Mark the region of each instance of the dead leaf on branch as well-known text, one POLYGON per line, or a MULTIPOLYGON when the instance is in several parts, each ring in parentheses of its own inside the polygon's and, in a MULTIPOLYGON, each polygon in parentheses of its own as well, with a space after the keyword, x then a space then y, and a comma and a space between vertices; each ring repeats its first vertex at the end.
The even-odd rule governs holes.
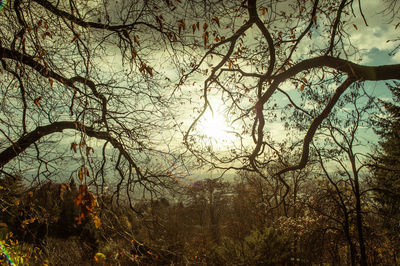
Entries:
POLYGON ((39 107, 40 102, 42 99, 42 97, 40 96, 36 98, 35 97, 34 101, 33 101, 36 106, 39 107))

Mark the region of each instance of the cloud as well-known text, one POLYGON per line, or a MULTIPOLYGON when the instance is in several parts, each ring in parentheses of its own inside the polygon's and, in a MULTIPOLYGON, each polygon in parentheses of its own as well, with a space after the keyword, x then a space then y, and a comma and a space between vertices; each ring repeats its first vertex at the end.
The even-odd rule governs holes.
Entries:
MULTIPOLYGON (((366 26, 359 12, 355 12, 356 17, 352 19, 350 25, 353 24, 357 25, 358 30, 352 29, 350 39, 353 45, 359 49, 361 53, 361 63, 369 65, 376 65, 400 63, 400 54, 393 56, 389 56, 389 53, 399 44, 391 40, 398 39, 399 33, 398 28, 397 30, 393 21, 390 25, 388 15, 382 12, 385 7, 383 1, 365 1, 362 5, 363 13, 369 26, 366 26)), ((358 10, 358 3, 354 6, 354 10, 358 10)))
POLYGON ((375 47, 373 48, 372 48, 366 52, 362 52, 363 64, 370 65, 382 65, 395 64, 400 62, 394 57, 390 55, 391 50, 385 49, 386 50, 381 50, 375 47))

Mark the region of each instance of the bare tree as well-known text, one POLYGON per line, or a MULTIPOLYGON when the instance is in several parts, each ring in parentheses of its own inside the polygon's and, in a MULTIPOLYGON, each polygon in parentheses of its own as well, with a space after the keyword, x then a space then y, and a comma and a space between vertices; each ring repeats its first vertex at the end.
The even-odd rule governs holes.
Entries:
MULTIPOLYGON (((291 147, 297 161, 285 162, 284 167, 273 175, 289 189, 282 175, 286 172, 304 168, 309 160, 310 145, 319 127, 332 111, 345 92, 356 88, 354 84, 369 81, 400 79, 400 65, 367 66, 357 63, 359 52, 356 46, 352 45, 350 36, 352 30, 357 31, 359 26, 350 24, 353 16, 364 16, 361 6, 358 13, 352 5, 360 5, 362 1, 343 0, 339 1, 264 1, 250 0, 226 4, 233 15, 229 17, 216 17, 208 24, 203 25, 202 43, 198 50, 205 50, 194 64, 189 65, 182 77, 183 81, 196 73, 205 75, 201 96, 204 101, 199 114, 189 128, 185 137, 185 143, 193 154, 223 170, 243 168, 262 173, 268 164, 282 161, 280 148, 270 136, 271 127, 280 121, 280 110, 284 108, 298 111, 310 123, 299 131, 291 133, 295 143, 299 144, 291 147), (237 137, 233 151, 229 155, 212 153, 198 147, 196 140, 196 126, 206 111, 213 108, 211 98, 218 94, 224 103, 227 117, 236 127, 235 133, 237 137), (319 107, 309 112, 303 108, 308 103, 319 107), (311 102, 307 102, 305 95, 312 93, 317 96, 311 102)), ((284 144, 289 141, 284 137, 284 144)))
MULTIPOLYGON (((1 115, 0 166, 5 173, 22 172, 26 179, 36 183, 44 179, 58 179, 77 175, 82 183, 96 186, 99 192, 104 193, 106 188, 112 187, 117 197, 123 192, 130 199, 131 192, 143 189, 156 193, 158 185, 167 186, 171 176, 159 162, 168 151, 172 136, 164 137, 163 132, 171 129, 175 122, 173 115, 176 110, 168 92, 164 88, 169 82, 162 64, 158 59, 172 42, 178 42, 179 36, 162 14, 170 12, 176 6, 171 2, 147 1, 120 1, 116 3, 108 1, 17 1, 8 1, 1 13, 0 21, 4 27, 0 30, 1 90, 1 115)), ((173 16, 163 15, 174 22, 173 16)), ((169 70, 172 74, 175 68, 171 66, 169 70)))

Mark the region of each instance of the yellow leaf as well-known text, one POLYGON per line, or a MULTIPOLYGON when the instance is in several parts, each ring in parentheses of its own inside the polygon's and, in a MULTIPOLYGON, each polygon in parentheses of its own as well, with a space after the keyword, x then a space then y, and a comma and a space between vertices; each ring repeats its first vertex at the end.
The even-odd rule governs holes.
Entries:
POLYGON ((105 260, 106 258, 106 257, 103 253, 99 253, 99 252, 95 254, 94 258, 96 262, 101 262, 105 260))
POLYGON ((101 221, 99 217, 98 216, 94 216, 93 219, 94 224, 96 228, 99 228, 101 224, 101 221))

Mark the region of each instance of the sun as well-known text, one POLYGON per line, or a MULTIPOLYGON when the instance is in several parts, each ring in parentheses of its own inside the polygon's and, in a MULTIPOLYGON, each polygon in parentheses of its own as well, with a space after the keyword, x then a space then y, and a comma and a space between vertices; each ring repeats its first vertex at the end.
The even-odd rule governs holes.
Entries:
POLYGON ((227 120, 226 116, 222 113, 217 110, 211 111, 208 108, 199 121, 198 128, 200 135, 211 141, 212 143, 221 144, 225 144, 232 140, 233 138, 232 128, 227 120))

